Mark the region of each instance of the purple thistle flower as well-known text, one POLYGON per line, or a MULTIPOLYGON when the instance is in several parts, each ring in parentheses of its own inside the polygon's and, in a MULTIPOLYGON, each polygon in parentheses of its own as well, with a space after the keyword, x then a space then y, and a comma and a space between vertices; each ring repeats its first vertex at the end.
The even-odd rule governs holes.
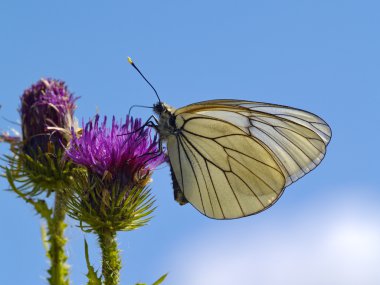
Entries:
POLYGON ((22 124, 22 132, 24 144, 24 152, 33 157, 41 150, 44 154, 50 150, 50 143, 53 143, 54 147, 58 149, 62 149, 62 144, 66 145, 68 141, 62 132, 58 131, 54 131, 51 129, 62 130, 70 130, 73 123, 73 114, 76 107, 75 102, 76 98, 68 91, 67 87, 63 81, 51 79, 41 79, 25 91, 21 97, 21 105, 20 109, 22 124))
POLYGON ((74 162, 88 168, 90 176, 93 175, 103 179, 109 185, 117 185, 122 188, 126 187, 145 186, 149 181, 152 171, 159 165, 164 162, 166 158, 164 154, 159 152, 159 144, 157 136, 151 137, 151 129, 147 127, 142 127, 141 119, 134 119, 127 116, 124 124, 121 122, 118 124, 113 116, 111 128, 106 127, 107 117, 104 117, 102 124, 99 120, 98 114, 93 121, 87 123, 83 128, 82 134, 78 137, 72 131, 72 138, 69 147, 66 151, 66 156, 74 162))

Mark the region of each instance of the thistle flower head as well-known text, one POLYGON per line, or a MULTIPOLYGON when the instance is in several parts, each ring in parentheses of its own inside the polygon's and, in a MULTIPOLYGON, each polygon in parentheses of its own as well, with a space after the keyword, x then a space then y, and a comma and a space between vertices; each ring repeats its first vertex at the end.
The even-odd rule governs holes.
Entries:
POLYGON ((94 121, 88 122, 83 128, 82 134, 77 137, 73 131, 72 139, 66 152, 66 157, 76 164, 83 166, 86 170, 86 174, 77 170, 77 176, 73 176, 77 184, 72 195, 66 195, 72 200, 68 202, 71 215, 80 220, 90 225, 92 229, 110 227, 114 230, 126 230, 131 229, 131 225, 142 225, 147 221, 142 219, 151 212, 152 200, 146 186, 149 181, 153 170, 165 160, 165 156, 159 148, 159 144, 157 136, 152 137, 150 128, 142 126, 141 120, 127 117, 124 123, 117 123, 113 117, 111 126, 107 128, 107 117, 101 122, 98 115, 94 121))
POLYGON ((68 90, 64 82, 52 79, 40 79, 37 83, 26 89, 21 97, 21 105, 20 109, 22 132, 24 144, 24 150, 26 154, 33 156, 40 150, 44 153, 49 152, 52 143, 57 150, 67 143, 68 139, 63 132, 53 130, 70 130, 74 122, 73 113, 76 108, 75 101, 76 100, 68 90))
POLYGON ((145 185, 152 172, 157 166, 163 162, 165 158, 163 154, 159 153, 157 136, 152 139, 150 135, 150 129, 146 127, 142 128, 141 120, 127 117, 125 123, 117 123, 114 117, 110 128, 106 127, 107 117, 100 123, 98 114, 93 121, 91 121, 84 126, 82 135, 78 137, 73 133, 73 137, 69 147, 66 152, 66 156, 70 158, 75 163, 86 167, 90 173, 112 183, 119 183, 122 187, 127 186, 132 187, 136 185, 145 185))
POLYGON ((75 102, 76 98, 69 92, 64 82, 52 79, 41 79, 29 88, 25 90, 21 98, 21 105, 19 110, 21 118, 21 124, 22 136, 18 138, 9 136, 6 132, 0 136, 0 141, 8 142, 11 146, 12 157, 8 155, 4 157, 8 163, 6 174, 9 181, 17 182, 21 183, 20 187, 26 195, 37 195, 46 190, 48 194, 53 191, 59 189, 71 179, 71 166, 69 162, 65 162, 62 158, 65 148, 70 138, 74 120, 73 114, 76 107, 75 102))

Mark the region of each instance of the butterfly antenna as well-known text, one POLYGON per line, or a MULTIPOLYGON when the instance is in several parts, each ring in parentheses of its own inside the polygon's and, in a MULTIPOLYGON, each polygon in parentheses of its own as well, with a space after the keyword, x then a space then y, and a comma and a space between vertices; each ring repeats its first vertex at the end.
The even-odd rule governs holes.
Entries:
POLYGON ((129 116, 130 116, 132 109, 136 107, 145 108, 149 108, 153 109, 153 107, 151 106, 137 105, 133 105, 129 108, 128 115, 129 116))
POLYGON ((156 90, 153 86, 146 78, 139 69, 134 63, 130 57, 128 57, 128 61, 137 71, 142 77, 149 85, 154 91, 156 95, 156 96, 158 99, 159 103, 161 103, 160 97, 159 96, 156 90))

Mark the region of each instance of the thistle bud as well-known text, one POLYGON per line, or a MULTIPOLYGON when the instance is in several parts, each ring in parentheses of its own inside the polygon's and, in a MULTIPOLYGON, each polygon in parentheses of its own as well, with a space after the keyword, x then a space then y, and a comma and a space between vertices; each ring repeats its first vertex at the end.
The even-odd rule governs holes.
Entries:
POLYGON ((0 136, 0 141, 2 141, 10 143, 13 156, 5 156, 8 163, 8 180, 21 183, 20 187, 26 195, 33 196, 45 192, 48 196, 51 192, 62 188, 64 184, 68 183, 71 178, 71 164, 63 160, 63 155, 65 148, 70 138, 74 120, 73 114, 76 107, 75 102, 76 98, 69 92, 64 82, 62 81, 50 79, 41 79, 25 91, 21 97, 21 105, 19 110, 21 118, 21 137, 12 137, 5 133, 0 136))
POLYGON ((140 120, 127 117, 125 123, 119 122, 119 125, 113 117, 111 127, 106 127, 107 120, 106 116, 101 124, 98 115, 95 120, 87 123, 83 128, 82 134, 78 138, 73 132, 72 139, 66 152, 66 157, 73 162, 84 167, 85 171, 76 171, 74 177, 75 185, 71 189, 71 195, 67 195, 69 212, 71 216, 87 224, 90 231, 98 232, 106 229, 114 231, 123 230, 130 230, 146 223, 146 218, 152 211, 153 200, 147 187, 153 170, 165 160, 165 156, 160 148, 157 136, 152 137, 148 127, 143 127, 140 120))
POLYGON ((65 132, 59 130, 65 130, 69 131, 73 125, 73 114, 76 107, 74 97, 68 90, 64 82, 62 81, 50 79, 42 79, 23 92, 21 99, 21 108, 20 106, 22 133, 24 145, 23 147, 24 153, 34 158, 39 152, 46 153, 51 153, 53 148, 56 153, 67 144, 68 140, 67 136, 65 136, 65 132))

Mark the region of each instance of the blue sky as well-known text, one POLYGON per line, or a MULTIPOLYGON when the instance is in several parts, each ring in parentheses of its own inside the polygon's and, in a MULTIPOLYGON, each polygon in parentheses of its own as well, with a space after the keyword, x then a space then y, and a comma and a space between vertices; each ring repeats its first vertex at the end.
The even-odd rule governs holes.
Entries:
MULTIPOLYGON (((25 88, 43 76, 65 80, 75 95, 81 96, 76 114, 79 119, 92 117, 98 109, 101 115, 124 117, 132 104, 152 105, 157 100, 149 87, 129 65, 126 59, 130 55, 154 85, 164 101, 176 107, 207 99, 232 98, 283 104, 311 111, 326 119, 333 131, 333 138, 324 161, 316 170, 289 187, 275 206, 258 215, 231 221, 208 220, 189 205, 181 207, 173 201, 169 169, 165 167, 155 173, 151 191, 156 195, 158 208, 150 225, 134 232, 118 234, 123 257, 122 284, 133 284, 138 281, 151 282, 165 272, 170 272, 166 284, 196 285, 258 284, 356 284, 371 285, 380 283, 380 274, 376 266, 380 261, 380 178, 378 165, 380 140, 378 107, 380 103, 380 36, 380 5, 378 1, 323 0, 317 1, 214 1, 111 1, 66 1, 62 2, 38 1, 4 1, 0 3, 0 102, 2 106, 0 116, 13 120, 18 120, 19 97, 25 88)), ((2 191, 0 213, 0 284, 45 284, 47 265, 40 239, 40 221, 33 211, 12 193, 2 191)), ((83 237, 89 240, 92 260, 98 268, 99 250, 94 236, 81 233, 72 220, 66 234, 71 239, 67 247, 73 284, 84 284, 86 272, 83 249, 83 237)), ((149 109, 135 109, 133 115, 146 118, 151 114, 149 109)), ((14 126, 1 119, 0 128, 6 130, 14 126)), ((5 179, 0 179, 0 189, 8 188, 5 179)), ((6 145, 0 145, 1 154, 7 152, 6 145)))

